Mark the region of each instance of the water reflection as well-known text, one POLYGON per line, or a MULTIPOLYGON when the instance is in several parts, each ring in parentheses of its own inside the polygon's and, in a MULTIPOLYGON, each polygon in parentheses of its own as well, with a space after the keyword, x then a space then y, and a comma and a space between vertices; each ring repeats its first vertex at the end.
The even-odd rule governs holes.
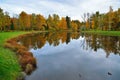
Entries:
POLYGON ((46 33, 39 33, 27 36, 20 41, 20 43, 28 48, 33 53, 36 58, 37 62, 37 69, 30 75, 26 77, 26 80, 120 80, 119 73, 120 75, 120 63, 119 65, 120 60, 120 56, 117 55, 117 56, 114 54, 120 54, 120 37, 106 36, 97 35, 78 33, 80 32, 48 32, 46 33))
POLYGON ((102 48, 106 53, 106 57, 107 57, 112 53, 116 54, 120 54, 120 37, 116 36, 108 36, 94 35, 85 35, 86 39, 87 47, 89 47, 95 51, 97 52, 98 49, 102 48))
POLYGON ((41 48, 46 44, 47 41, 49 44, 50 45, 58 46, 60 44, 60 40, 63 44, 64 43, 68 44, 69 43, 71 39, 78 39, 80 37, 80 33, 74 32, 75 33, 67 32, 48 32, 44 33, 41 33, 28 36, 24 38, 20 41, 21 44, 30 49, 32 48, 36 49, 41 48))
POLYGON ((60 45, 58 44, 65 44, 63 43, 69 44, 71 40, 76 39, 76 40, 81 39, 83 40, 80 40, 80 45, 79 43, 80 47, 81 47, 86 50, 93 50, 97 52, 98 49, 103 49, 106 53, 106 57, 109 57, 110 54, 120 54, 120 37, 116 36, 104 36, 100 35, 86 34, 81 33, 77 32, 47 32, 45 33, 40 33, 31 35, 24 38, 20 41, 21 44, 28 48, 30 49, 28 50, 34 49, 34 50, 42 48, 47 43, 49 43, 49 45, 58 46, 60 45))

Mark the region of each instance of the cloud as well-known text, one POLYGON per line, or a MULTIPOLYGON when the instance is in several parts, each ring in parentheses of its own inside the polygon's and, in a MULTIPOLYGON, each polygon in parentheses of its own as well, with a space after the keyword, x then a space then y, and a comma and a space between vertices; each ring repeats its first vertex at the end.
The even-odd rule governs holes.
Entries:
POLYGON ((20 1, 12 0, 0 0, 0 7, 6 11, 8 11, 11 15, 14 14, 18 14, 22 11, 24 11, 30 14, 33 13, 38 13, 42 14, 47 17, 49 14, 53 14, 55 13, 61 16, 67 16, 67 15, 71 17, 73 19, 78 19, 80 20, 82 15, 84 14, 82 13, 88 13, 86 12, 92 13, 98 11, 100 11, 102 13, 108 12, 109 10, 109 6, 113 6, 113 9, 116 10, 120 7, 120 1, 118 0, 113 0, 115 1, 111 0, 70 0, 72 1, 68 0, 18 0, 20 1))

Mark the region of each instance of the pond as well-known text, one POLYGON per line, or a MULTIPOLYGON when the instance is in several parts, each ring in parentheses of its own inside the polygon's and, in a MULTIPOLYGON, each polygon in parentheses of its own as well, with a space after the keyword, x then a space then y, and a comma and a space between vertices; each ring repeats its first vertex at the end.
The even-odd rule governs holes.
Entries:
POLYGON ((106 36, 89 34, 85 34, 77 32, 49 32, 45 33, 46 32, 42 33, 35 34, 31 36, 26 37, 21 40, 20 43, 26 47, 29 48, 29 51, 32 52, 35 57, 37 61, 37 69, 30 75, 26 76, 26 80, 120 80, 120 37, 114 36, 106 36))

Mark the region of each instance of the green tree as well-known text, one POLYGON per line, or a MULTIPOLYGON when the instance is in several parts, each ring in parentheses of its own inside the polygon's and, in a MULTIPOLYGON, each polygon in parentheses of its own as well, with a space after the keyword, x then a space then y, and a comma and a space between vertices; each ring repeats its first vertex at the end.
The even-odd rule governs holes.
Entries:
POLYGON ((72 28, 71 27, 71 21, 70 17, 66 16, 66 20, 68 29, 72 28))
POLYGON ((11 30, 19 30, 20 29, 19 26, 19 22, 18 18, 13 17, 12 19, 11 17, 11 30))

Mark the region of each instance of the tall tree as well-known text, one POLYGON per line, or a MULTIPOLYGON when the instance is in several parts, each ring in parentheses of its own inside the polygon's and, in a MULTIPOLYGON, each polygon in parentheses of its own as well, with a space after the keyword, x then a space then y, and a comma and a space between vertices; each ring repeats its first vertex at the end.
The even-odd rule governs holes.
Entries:
POLYGON ((53 25, 56 30, 60 30, 59 29, 58 25, 60 21, 59 15, 55 14, 53 14, 53 25))
POLYGON ((30 17, 26 12, 22 11, 19 16, 19 24, 21 28, 21 30, 26 30, 30 29, 30 17))
POLYGON ((4 26, 4 30, 10 30, 11 20, 8 12, 5 12, 4 19, 4 24, 3 22, 4 26))
POLYGON ((36 26, 38 30, 44 30, 44 25, 46 25, 46 21, 44 17, 42 15, 38 14, 37 16, 36 14, 36 26))
POLYGON ((111 27, 113 26, 111 26, 113 14, 113 10, 111 5, 109 8, 109 14, 108 12, 109 18, 109 30, 111 30, 111 27))
POLYGON ((3 20, 4 16, 3 9, 0 8, 0 31, 2 31, 3 27, 3 20))
POLYGON ((36 14, 34 13, 33 12, 30 16, 30 21, 31 25, 30 26, 31 30, 35 30, 36 26, 36 14))
POLYGON ((53 26, 53 17, 50 15, 49 14, 47 21, 46 21, 48 29, 54 29, 52 28, 53 26))
POLYGON ((67 28, 70 29, 71 27, 71 21, 70 17, 66 16, 67 28))

